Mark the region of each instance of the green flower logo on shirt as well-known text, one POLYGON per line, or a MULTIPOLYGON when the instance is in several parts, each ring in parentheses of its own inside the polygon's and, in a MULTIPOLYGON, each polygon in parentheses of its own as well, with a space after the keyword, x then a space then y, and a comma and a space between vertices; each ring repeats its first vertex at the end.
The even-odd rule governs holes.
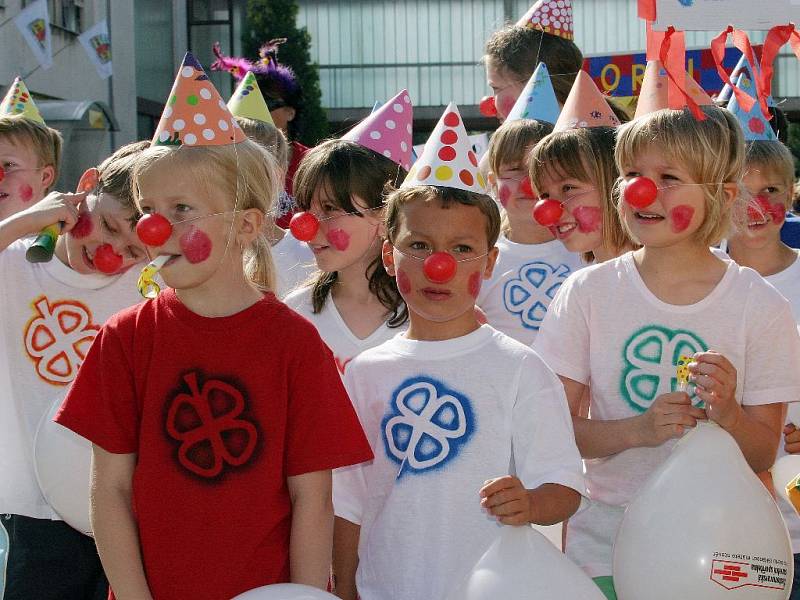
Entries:
MULTIPOLYGON (((675 391, 678 385, 677 368, 680 356, 707 350, 709 346, 699 337, 690 331, 669 329, 658 325, 652 325, 643 328, 634 333, 626 343, 623 352, 623 360, 624 366, 621 378, 621 395, 636 412, 645 412, 659 395, 675 391)), ((695 403, 700 402, 695 397, 695 403)))

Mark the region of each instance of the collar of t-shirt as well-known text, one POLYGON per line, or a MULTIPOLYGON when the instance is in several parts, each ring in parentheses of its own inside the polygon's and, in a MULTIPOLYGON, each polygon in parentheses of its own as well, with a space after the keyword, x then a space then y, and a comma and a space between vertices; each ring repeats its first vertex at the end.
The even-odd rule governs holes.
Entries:
POLYGON ((559 240, 552 240, 540 243, 525 244, 511 241, 502 233, 498 241, 498 246, 505 246, 511 253, 523 255, 527 258, 534 258, 551 255, 555 253, 566 251, 562 244, 559 240))
POLYGON ((446 340, 432 341, 412 340, 407 338, 405 332, 399 334, 387 343, 394 352, 422 360, 438 360, 449 359, 455 356, 473 351, 491 340, 496 331, 488 325, 483 325, 474 331, 463 336, 446 340))
POLYGON ((200 330, 212 332, 229 332, 244 327, 252 327, 256 319, 263 318, 262 311, 267 307, 277 302, 274 295, 270 292, 264 294, 263 298, 247 308, 232 315, 221 317, 206 317, 193 312, 180 301, 174 289, 168 288, 158 295, 158 298, 153 302, 158 302, 161 307, 178 320, 195 330, 200 330))

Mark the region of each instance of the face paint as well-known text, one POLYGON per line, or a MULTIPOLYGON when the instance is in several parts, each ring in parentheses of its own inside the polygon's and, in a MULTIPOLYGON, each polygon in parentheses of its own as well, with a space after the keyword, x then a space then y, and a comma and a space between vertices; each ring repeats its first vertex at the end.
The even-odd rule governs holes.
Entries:
POLYGON ((510 186, 502 182, 499 187, 498 194, 500 202, 503 207, 506 207, 511 196, 511 191, 510 186))
POLYGON ((189 262, 193 264, 199 263, 205 261, 210 255, 212 248, 212 244, 211 240, 205 232, 193 226, 179 238, 179 242, 182 253, 189 262))
POLYGON ((349 247, 350 235, 342 229, 333 229, 328 231, 326 238, 338 251, 345 251, 349 247))
POLYGON ((71 236, 77 239, 81 239, 86 237, 92 233, 93 229, 93 224, 91 218, 87 212, 81 212, 75 225, 70 232, 71 236))
POLYGON ((500 107, 502 114, 507 115, 511 112, 511 110, 516 102, 516 98, 514 98, 509 95, 504 95, 501 100, 500 107))
POLYGON ((403 271, 398 269, 396 275, 396 280, 399 291, 403 294, 409 294, 411 291, 411 283, 409 278, 407 274, 403 271))
POLYGON ((572 212, 578 226, 579 231, 583 233, 590 233, 595 232, 600 228, 602 220, 602 215, 600 207, 578 206, 572 212))
POLYGON ((672 224, 672 231, 676 233, 682 232, 688 228, 691 223, 694 212, 694 208, 686 205, 679 205, 671 210, 669 214, 672 224))
POLYGON ((482 282, 482 276, 480 271, 476 271, 469 276, 468 283, 468 292, 473 298, 477 298, 481 288, 482 282))
POLYGON ((27 202, 31 200, 33 196, 33 190, 31 186, 27 184, 23 184, 25 185, 20 186, 19 190, 18 190, 20 198, 25 202, 27 202))
POLYGON ((775 224, 780 225, 784 222, 785 218, 786 212, 785 206, 781 203, 777 203, 772 205, 770 212, 772 219, 775 224))

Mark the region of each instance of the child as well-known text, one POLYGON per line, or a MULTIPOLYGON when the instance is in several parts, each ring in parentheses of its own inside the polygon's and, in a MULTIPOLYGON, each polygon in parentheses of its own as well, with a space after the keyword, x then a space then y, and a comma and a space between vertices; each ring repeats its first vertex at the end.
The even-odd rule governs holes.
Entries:
POLYGON ((376 456, 372 463, 337 475, 336 517, 350 522, 356 535, 360 530, 357 587, 361 600, 421 599, 442 600, 469 572, 499 532, 498 525, 555 524, 575 513, 584 489, 562 389, 555 376, 532 350, 475 319, 474 302, 481 280, 490 276, 496 258, 500 221, 499 210, 479 180, 457 108, 451 103, 405 182, 388 200, 383 261, 409 307, 409 331, 354 358, 344 377, 376 456), (452 161, 438 160, 442 135, 458 137, 452 161), (449 179, 442 167, 452 168, 449 179))
POLYGON ((50 192, 58 177, 61 157, 62 138, 60 133, 46 125, 22 80, 17 77, 0 106, 0 222, 16 213, 32 206, 50 192))
POLYGON ((402 99, 409 97, 404 89, 340 140, 329 140, 309 151, 298 170, 295 182, 296 199, 299 207, 318 216, 320 226, 316 236, 308 242, 320 271, 312 284, 289 295, 284 302, 311 321, 334 354, 338 368, 343 374, 348 363, 362 351, 380 344, 395 336, 406 321, 407 313, 393 278, 387 274, 381 261, 381 250, 385 233, 382 220, 386 185, 397 186, 405 176, 411 149, 411 134, 406 125, 411 125, 411 105, 402 99), (391 116, 397 120, 394 131, 399 133, 392 141, 385 132, 377 142, 384 145, 380 150, 368 133, 391 116), (381 151, 387 144, 394 158, 385 157, 381 151), (406 110, 399 113, 392 108, 397 104, 406 110))
POLYGON ((269 248, 261 227, 281 184, 274 159, 259 145, 245 138, 193 56, 187 53, 173 89, 175 98, 205 97, 198 108, 179 100, 165 110, 151 146, 137 161, 134 178, 138 204, 147 215, 138 225, 139 234, 150 239, 149 254, 169 257, 161 272, 168 289, 155 299, 114 315, 99 333, 56 420, 93 442, 92 522, 101 558, 112 588, 120 598, 225 599, 261 585, 289 581, 324 587, 330 562, 332 521, 330 469, 367 459, 371 456, 330 354, 311 326, 270 294, 273 277, 269 248), (193 114, 201 114, 213 128, 191 126, 193 114), (213 525, 213 544, 205 543, 213 525))
POLYGON ((490 168, 497 183, 497 194, 504 211, 503 225, 497 244, 499 254, 492 276, 482 287, 477 303, 493 327, 527 345, 533 341, 550 303, 564 279, 581 266, 580 255, 567 251, 548 229, 536 223, 533 217, 533 206, 537 199, 533 194, 527 172, 527 155, 533 146, 552 130, 552 126, 535 120, 521 119, 505 122, 493 135, 489 151, 490 168))
POLYGON ((727 110, 703 106, 707 119, 697 122, 689 111, 660 110, 620 127, 615 158, 626 182, 639 176, 651 179, 659 189, 649 206, 621 204, 620 211, 625 227, 643 248, 581 271, 564 283, 533 345, 562 379, 573 414, 577 443, 585 460, 591 506, 570 520, 566 544, 566 553, 596 581, 610 599, 615 597, 611 576, 612 544, 625 508, 652 472, 668 457, 676 439, 700 419, 710 418, 734 436, 754 472, 765 470, 773 463, 781 428, 782 402, 800 400, 800 342, 788 303, 753 271, 716 257, 709 248, 726 233, 741 174, 744 150, 741 127, 727 110), (695 389, 692 396, 676 390, 675 368, 681 355, 694 356, 689 366, 695 389), (591 381, 591 411, 589 419, 576 416, 583 391, 591 381), (705 411, 696 405, 705 401, 705 411))
POLYGON ((47 503, 38 487, 31 451, 37 426, 57 396, 62 396, 76 374, 98 329, 112 313, 139 300, 135 287, 136 275, 125 271, 146 255, 132 230, 136 217, 129 183, 132 164, 143 145, 133 144, 121 148, 97 168, 86 171, 77 189, 90 190, 74 194, 50 193, 46 198, 0 222, 0 278, 3 282, 0 304, 4 316, 0 328, 1 355, 0 374, 0 482, 0 525, 7 531, 10 546, 6 568, 5 599, 94 598, 96 592, 105 597, 107 586, 93 540, 66 525, 47 503), (64 226, 55 246, 55 258, 49 262, 30 264, 25 257, 29 241, 21 239, 61 220, 64 226), (99 273, 94 259, 103 255, 116 273, 99 273))

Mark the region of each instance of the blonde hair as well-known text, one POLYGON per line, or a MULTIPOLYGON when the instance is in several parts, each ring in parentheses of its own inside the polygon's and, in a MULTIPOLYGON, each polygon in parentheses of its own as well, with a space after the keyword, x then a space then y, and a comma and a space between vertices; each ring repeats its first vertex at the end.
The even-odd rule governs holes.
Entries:
MULTIPOLYGON (((635 246, 630 236, 623 226, 616 207, 616 183, 619 174, 614 159, 615 129, 608 127, 595 127, 565 130, 552 133, 541 140, 534 148, 529 157, 528 167, 531 180, 535 188, 542 189, 544 175, 566 178, 570 177, 593 185, 600 195, 603 218, 602 235, 604 244, 617 251, 629 246, 635 246)), ((583 257, 588 261, 594 260, 594 253, 586 252, 583 257)))
POLYGON ((795 171, 794 159, 790 150, 781 141, 755 140, 747 143, 743 177, 747 175, 747 170, 754 169, 765 171, 779 179, 786 187, 786 193, 784 197, 784 204, 787 209, 792 208, 793 188, 795 181, 794 175, 795 171))
POLYGON ((497 175, 503 166, 519 164, 525 169, 525 157, 530 147, 536 144, 553 130, 553 125, 542 121, 527 119, 520 119, 512 121, 507 121, 500 126, 492 136, 488 151, 488 162, 491 170, 497 175))
MULTIPOLYGON (((172 168, 201 183, 204 190, 219 189, 230 202, 229 208, 238 211, 256 209, 266 215, 271 211, 283 183, 274 157, 264 147, 248 139, 239 143, 221 146, 152 146, 140 154, 134 167, 133 178, 134 199, 139 206, 140 200, 138 182, 145 173, 163 160, 178 162, 172 168)), ((273 291, 275 287, 275 269, 266 232, 262 230, 249 248, 244 249, 244 272, 253 284, 262 291, 273 291)))
POLYGON ((707 118, 698 121, 688 109, 678 110, 662 109, 619 127, 615 158, 621 172, 634 163, 635 157, 651 148, 655 149, 669 161, 680 164, 689 174, 695 183, 700 184, 705 196, 705 219, 695 234, 696 240, 703 245, 714 245, 729 233, 734 208, 726 199, 723 183, 740 183, 744 164, 745 148, 743 133, 736 117, 727 110, 714 106, 701 107, 707 118))
POLYGON ((36 156, 39 167, 52 166, 54 171, 53 181, 45 191, 49 193, 55 185, 60 173, 63 140, 60 132, 43 124, 34 121, 22 115, 8 115, 0 117, 0 137, 5 137, 11 140, 15 145, 21 145, 31 148, 36 156))
POLYGON ((235 116, 234 117, 247 137, 263 146, 276 158, 279 168, 285 173, 288 167, 288 146, 286 138, 281 130, 270 123, 245 117, 235 116))

